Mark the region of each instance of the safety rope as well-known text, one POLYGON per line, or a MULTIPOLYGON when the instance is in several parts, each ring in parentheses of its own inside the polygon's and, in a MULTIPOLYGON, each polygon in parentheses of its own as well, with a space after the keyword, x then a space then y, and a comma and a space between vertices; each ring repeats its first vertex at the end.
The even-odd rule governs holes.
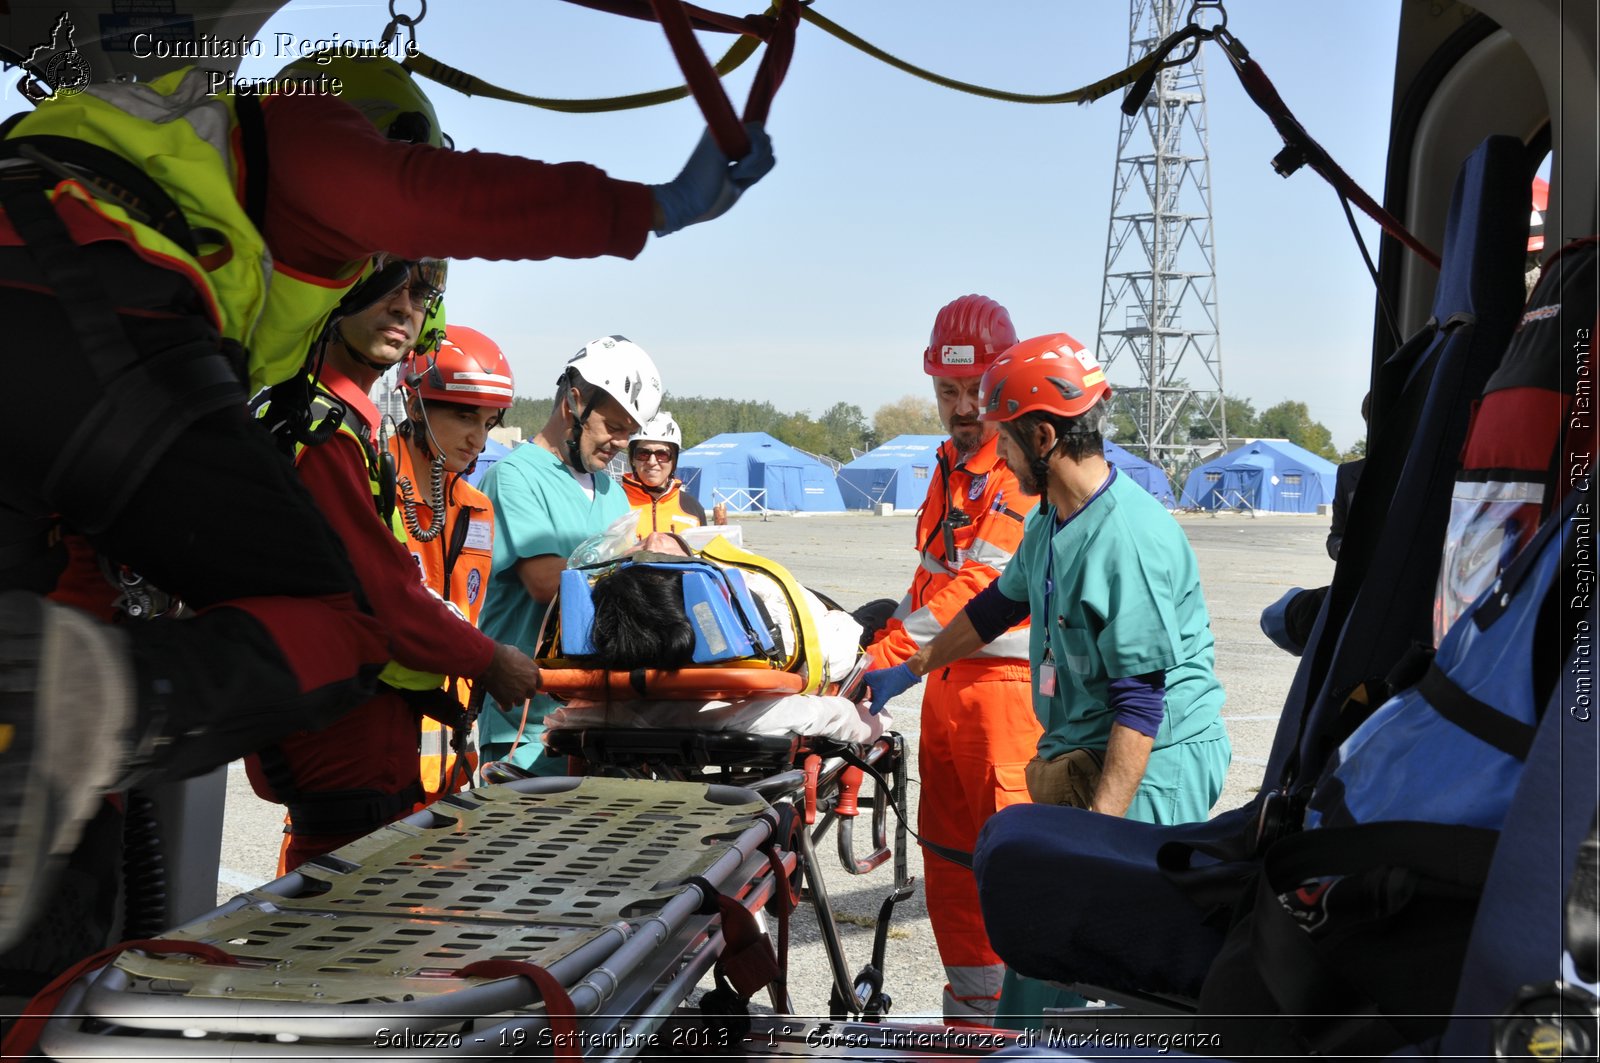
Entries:
MULTIPOLYGON (((1112 75, 1088 85, 1059 93, 1029 94, 991 88, 943 76, 902 59, 869 42, 805 5, 775 3, 764 15, 736 18, 681 4, 694 28, 718 32, 734 32, 743 34, 711 68, 724 77, 745 62, 763 39, 773 46, 784 5, 794 9, 796 18, 810 23, 844 43, 880 61, 934 84, 996 101, 1043 105, 1092 102, 1151 73, 1161 64, 1166 51, 1155 51, 1112 75)), ((468 95, 485 97, 566 113, 601 113, 639 108, 677 101, 692 95, 689 85, 627 95, 586 99, 557 98, 527 95, 492 84, 420 52, 401 63, 407 70, 468 95)), ((628 17, 648 19, 647 7, 624 0, 567 0, 578 5, 628 17)), ((755 120, 747 107, 746 120, 755 120)))
POLYGON ((800 15, 801 19, 816 26, 842 42, 878 60, 912 75, 938 85, 997 101, 1031 104, 1089 103, 1119 88, 1130 85, 1159 63, 1160 57, 1152 53, 1114 74, 1088 85, 1058 93, 1038 95, 1018 93, 981 86, 940 75, 905 61, 875 46, 823 16, 810 6, 803 6, 800 15))
MULTIPOLYGON (((410 72, 470 96, 477 96, 526 105, 557 112, 577 114, 604 113, 654 106, 688 98, 690 91, 687 85, 627 95, 587 99, 552 98, 527 95, 497 86, 420 52, 403 60, 402 66, 410 72)), ((753 54, 761 42, 755 37, 741 37, 712 67, 723 77, 738 68, 753 54)))

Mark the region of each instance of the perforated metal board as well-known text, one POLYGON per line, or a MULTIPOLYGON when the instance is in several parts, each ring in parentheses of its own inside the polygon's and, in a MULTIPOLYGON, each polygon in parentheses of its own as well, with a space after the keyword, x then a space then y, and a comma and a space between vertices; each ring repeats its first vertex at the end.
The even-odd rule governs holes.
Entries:
POLYGON ((767 831, 759 816, 766 804, 748 791, 699 784, 584 778, 554 792, 518 792, 534 782, 489 787, 431 807, 435 826, 399 823, 337 851, 326 865, 305 867, 293 896, 277 893, 293 876, 247 895, 243 907, 225 910, 164 936, 213 944, 241 960, 242 967, 222 967, 183 957, 124 953, 115 966, 131 979, 125 993, 325 1005, 414 1001, 464 988, 454 971, 482 958, 511 958, 549 967, 595 940, 616 923, 649 917, 683 889, 686 877, 705 876, 719 858, 736 850, 747 854, 767 831))

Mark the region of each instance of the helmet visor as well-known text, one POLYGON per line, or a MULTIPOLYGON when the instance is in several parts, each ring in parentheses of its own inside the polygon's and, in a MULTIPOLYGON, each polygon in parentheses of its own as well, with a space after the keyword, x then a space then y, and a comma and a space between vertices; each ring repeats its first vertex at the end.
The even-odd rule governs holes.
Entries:
POLYGON ((403 287, 408 293, 413 308, 425 314, 431 313, 438 307, 445 293, 449 260, 433 258, 406 260, 388 253, 379 253, 372 258, 371 275, 378 276, 387 266, 405 267, 403 278, 390 292, 397 292, 403 287))

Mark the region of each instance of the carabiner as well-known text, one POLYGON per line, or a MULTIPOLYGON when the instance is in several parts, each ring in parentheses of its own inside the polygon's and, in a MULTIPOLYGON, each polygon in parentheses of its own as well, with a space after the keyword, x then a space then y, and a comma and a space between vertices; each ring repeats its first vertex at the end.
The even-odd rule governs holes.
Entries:
POLYGON ((1192 0, 1187 17, 1187 23, 1196 30, 1199 35, 1206 39, 1212 39, 1227 27, 1228 16, 1221 0, 1192 0), (1220 20, 1213 26, 1207 26, 1201 23, 1202 12, 1208 10, 1214 11, 1220 20))
POLYGON ((427 0, 419 0, 420 10, 416 16, 402 15, 396 10, 396 0, 390 0, 388 5, 390 20, 385 29, 381 41, 382 50, 387 52, 398 36, 399 28, 404 25, 408 31, 409 44, 405 54, 416 54, 416 25, 425 18, 427 10, 427 0))

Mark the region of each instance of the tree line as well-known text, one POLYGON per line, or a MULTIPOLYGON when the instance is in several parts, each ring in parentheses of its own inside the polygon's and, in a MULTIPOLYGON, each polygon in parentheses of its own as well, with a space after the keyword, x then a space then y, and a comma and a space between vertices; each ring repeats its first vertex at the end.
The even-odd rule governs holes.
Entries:
MULTIPOLYGON (((721 433, 766 432, 790 446, 848 463, 855 455, 903 434, 944 434, 934 401, 911 394, 880 406, 869 419, 858 405, 838 401, 815 418, 808 411, 784 412, 770 402, 668 394, 661 407, 671 413, 682 430, 686 448, 721 433)), ((1365 453, 1364 437, 1347 452, 1339 452, 1327 427, 1312 418, 1307 403, 1287 400, 1258 412, 1250 400, 1235 396, 1225 396, 1228 434, 1235 437, 1283 438, 1333 461, 1349 460, 1365 453)), ((543 427, 552 407, 552 398, 516 397, 505 422, 521 429, 525 439, 543 427)), ((1132 418, 1125 410, 1113 409, 1110 437, 1128 446, 1138 440, 1132 418)), ((1209 435, 1209 430, 1197 425, 1191 427, 1196 435, 1209 435)))

